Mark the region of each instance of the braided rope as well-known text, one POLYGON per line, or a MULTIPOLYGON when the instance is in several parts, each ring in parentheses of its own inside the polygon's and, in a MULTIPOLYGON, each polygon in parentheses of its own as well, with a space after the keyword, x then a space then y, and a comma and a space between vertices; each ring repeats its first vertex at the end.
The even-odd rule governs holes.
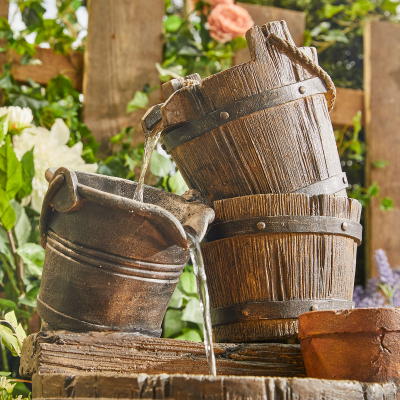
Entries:
POLYGON ((311 74, 320 78, 327 90, 326 96, 328 103, 328 111, 331 112, 334 106, 336 95, 336 89, 334 84, 331 78, 321 67, 316 64, 298 48, 287 41, 283 39, 272 33, 265 39, 270 43, 274 45, 279 51, 285 54, 293 61, 299 64, 306 70, 311 74))

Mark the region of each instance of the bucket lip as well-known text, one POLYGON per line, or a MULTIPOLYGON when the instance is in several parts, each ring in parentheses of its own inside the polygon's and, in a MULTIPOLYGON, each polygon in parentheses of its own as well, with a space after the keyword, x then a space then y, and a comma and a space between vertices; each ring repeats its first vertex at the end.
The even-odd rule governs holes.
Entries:
MULTIPOLYGON (((77 187, 79 195, 88 201, 130 212, 145 217, 152 216, 155 224, 159 225, 159 229, 163 229, 168 236, 177 238, 176 243, 185 249, 188 249, 186 232, 177 217, 170 212, 160 206, 148 203, 144 203, 122 196, 109 193, 83 184, 79 182, 79 175, 83 174, 97 179, 128 183, 137 186, 137 182, 132 182, 121 178, 111 177, 104 175, 72 170, 77 173, 78 181, 77 187), (171 232, 174 228, 176 232, 171 232)), ((178 199, 180 196, 145 185, 146 190, 159 191, 168 196, 174 197, 178 199)), ((45 177, 49 182, 57 170, 56 168, 49 168, 46 172, 45 177)))
POLYGON ((392 308, 384 308, 369 308, 346 309, 338 310, 332 310, 312 311, 299 315, 299 331, 298 336, 300 340, 307 338, 345 333, 371 333, 380 335, 391 332, 400 332, 400 310, 392 308))

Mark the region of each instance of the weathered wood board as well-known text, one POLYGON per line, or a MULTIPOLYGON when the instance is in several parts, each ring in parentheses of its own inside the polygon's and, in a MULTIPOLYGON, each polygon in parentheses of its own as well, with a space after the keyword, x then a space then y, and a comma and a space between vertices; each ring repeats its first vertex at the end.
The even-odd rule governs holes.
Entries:
MULTIPOLYGON (((11 73, 18 82, 24 83, 29 78, 40 84, 46 85, 50 79, 59 74, 65 75, 71 79, 75 90, 82 91, 83 67, 83 53, 73 51, 67 55, 57 54, 51 49, 36 47, 36 54, 34 57, 41 61, 41 65, 23 65, 20 63, 22 56, 19 55, 13 52, 10 57, 9 61, 12 61, 11 73)), ((6 62, 6 53, 0 53, 0 65, 6 62)))
MULTIPOLYGON (((164 14, 164 2, 157 0, 138 0, 134 1, 126 0, 92 0, 88 2, 89 20, 87 46, 85 54, 84 91, 85 98, 84 109, 84 121, 92 131, 96 139, 102 143, 103 149, 107 147, 110 137, 120 132, 122 128, 137 124, 144 113, 141 109, 129 115, 126 111, 127 105, 133 98, 136 90, 142 90, 147 82, 151 87, 159 84, 158 73, 154 63, 162 62, 162 18, 164 14)), ((154 103, 159 102, 159 91, 153 91, 154 103)), ((136 131, 141 134, 140 127, 136 131)))
MULTIPOLYGON (((93 372, 132 373, 171 373, 204 374, 208 373, 204 344, 172 339, 158 339, 130 334, 106 332, 76 333, 59 331, 55 332, 42 332, 36 335, 29 336, 24 342, 22 351, 20 373, 25 376, 36 374, 93 372)), ((258 343, 254 344, 215 344, 215 351, 217 362, 218 374, 229 375, 278 376, 302 377, 306 376, 299 345, 290 345, 258 343)))
POLYGON ((362 90, 358 90, 341 88, 337 87, 337 95, 335 105, 332 111, 331 110, 330 116, 332 123, 335 127, 347 126, 353 126, 353 118, 360 110, 362 113, 362 117, 361 124, 364 125, 364 93, 362 90))
POLYGON ((377 271, 373 256, 374 252, 380 248, 386 251, 389 261, 393 267, 398 265, 400 258, 399 238, 400 234, 400 156, 400 115, 399 111, 400 97, 400 25, 383 22, 370 22, 365 26, 364 41, 364 71, 366 126, 366 131, 368 148, 367 171, 367 183, 370 184, 376 181, 381 189, 380 197, 390 196, 395 202, 395 210, 384 213, 380 210, 379 201, 374 198, 369 209, 367 231, 369 233, 368 246, 369 271, 371 276, 377 276, 377 271), (386 160, 390 162, 384 169, 373 167, 373 162, 380 159, 386 160))
MULTIPOLYGON (((303 12, 273 7, 242 3, 238 2, 237 5, 239 5, 247 10, 251 16, 255 24, 260 26, 269 22, 285 20, 296 46, 303 46, 304 40, 304 33, 306 26, 306 20, 305 13, 303 12)), ((248 49, 241 49, 235 56, 235 64, 241 64, 250 61, 250 54, 248 49)))
POLYGON ((303 378, 268 378, 246 377, 190 375, 145 375, 81 374, 77 375, 59 374, 48 374, 33 376, 33 399, 66 399, 70 398, 79 399, 97 398, 108 399, 137 399, 212 400, 318 400, 395 400, 398 392, 396 387, 392 384, 362 383, 354 381, 342 381, 322 380, 303 378))

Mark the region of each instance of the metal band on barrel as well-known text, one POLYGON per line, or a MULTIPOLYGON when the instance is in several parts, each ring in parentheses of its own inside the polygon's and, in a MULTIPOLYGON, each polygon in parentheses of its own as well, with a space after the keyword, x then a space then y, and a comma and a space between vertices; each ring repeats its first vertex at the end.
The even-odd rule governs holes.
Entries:
POLYGON ((277 106, 307 97, 313 95, 326 93, 326 88, 319 78, 313 78, 253 95, 239 101, 229 104, 224 107, 203 116, 195 120, 170 131, 166 130, 161 139, 168 154, 178 146, 226 124, 243 117, 259 111, 277 106))
POLYGON ((211 317, 213 326, 229 324, 245 321, 275 319, 293 319, 306 312, 321 310, 349 309, 354 307, 354 302, 348 300, 334 299, 327 299, 323 300, 300 300, 276 301, 256 302, 211 309, 211 317))
POLYGON ((360 246, 362 239, 362 225, 348 219, 324 216, 262 216, 252 218, 229 221, 213 224, 207 235, 207 241, 210 242, 237 236, 242 235, 266 233, 302 233, 325 234, 332 234, 345 236, 354 239, 360 246))
POLYGON ((346 189, 349 185, 347 179, 346 173, 343 173, 336 175, 321 181, 316 182, 305 187, 295 190, 290 193, 295 193, 306 194, 310 196, 318 195, 323 194, 334 194, 342 190, 346 189))

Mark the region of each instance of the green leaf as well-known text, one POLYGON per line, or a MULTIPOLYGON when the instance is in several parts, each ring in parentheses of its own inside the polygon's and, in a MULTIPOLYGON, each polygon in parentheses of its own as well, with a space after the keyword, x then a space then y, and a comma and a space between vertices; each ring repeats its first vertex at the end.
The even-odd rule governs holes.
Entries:
POLYGON ((127 107, 127 113, 130 113, 137 110, 146 108, 148 104, 149 100, 148 96, 144 92, 138 91, 136 91, 134 97, 129 103, 127 107))
POLYGON ((29 271, 32 275, 37 277, 41 277, 42 273, 43 266, 45 254, 45 250, 40 245, 33 243, 27 243, 17 248, 17 253, 22 259, 24 263, 27 267, 29 271))
POLYGON ((181 335, 176 337, 175 339, 181 340, 185 340, 195 342, 202 342, 202 339, 200 333, 196 330, 190 329, 192 330, 188 330, 183 334, 181 335))
POLYGON ((13 208, 10 204, 10 200, 8 195, 7 194, 4 190, 0 188, 0 220, 4 227, 6 231, 8 231, 12 229, 14 225, 16 220, 16 216, 15 212, 13 208))
POLYGON ((18 246, 21 246, 27 242, 31 234, 32 227, 29 219, 26 213, 24 208, 22 208, 19 218, 17 218, 17 221, 14 227, 14 232, 17 240, 18 246))
POLYGON ((358 111, 356 115, 353 118, 353 127, 354 125, 353 132, 353 139, 358 140, 358 135, 361 130, 362 126, 361 125, 361 121, 362 115, 361 111, 358 111))
POLYGON ((159 177, 164 177, 169 174, 172 168, 172 161, 169 159, 161 155, 155 151, 153 151, 150 161, 150 169, 151 173, 159 177))
POLYGON ((385 212, 388 211, 392 211, 394 208, 394 200, 389 197, 386 197, 382 199, 380 203, 380 209, 385 212))
POLYGON ((34 149, 33 147, 32 149, 24 154, 21 160, 22 172, 22 178, 21 187, 17 195, 17 199, 21 200, 32 193, 32 181, 34 177, 35 173, 34 161, 34 157, 33 153, 34 149))
POLYGON ((178 195, 181 195, 189 189, 180 172, 181 171, 178 171, 169 179, 168 184, 172 192, 178 195))
POLYGON ((198 299, 193 297, 188 302, 184 310, 183 309, 182 320, 184 321, 196 323, 201 325, 203 322, 202 314, 199 301, 198 299))
POLYGON ((180 283, 183 290, 188 294, 197 294, 197 286, 196 279, 194 273, 186 271, 184 272, 183 272, 180 278, 180 283))
POLYGON ((9 311, 11 312, 6 313, 4 318, 5 318, 6 321, 10 323, 10 324, 15 330, 17 327, 18 323, 16 318, 15 313, 14 311, 9 311))
POLYGON ((333 29, 328 31, 325 35, 320 35, 319 38, 325 41, 330 42, 332 41, 335 42, 349 43, 349 40, 345 34, 339 29, 333 29))
POLYGON ((21 186, 22 182, 22 165, 18 160, 14 152, 11 142, 11 136, 7 134, 6 140, 4 144, 0 149, 0 187, 5 190, 10 199, 14 198, 21 186))
POLYGON ((0 331, 1 341, 4 346, 9 350, 10 350, 14 357, 15 356, 19 356, 21 351, 21 347, 19 342, 16 336, 14 336, 14 333, 11 328, 8 327, 1 324, 0 325, 0 331))
POLYGON ((27 337, 26 333, 21 324, 18 324, 16 328, 15 333, 17 336, 18 340, 22 343, 25 338, 27 337))
POLYGON ((6 311, 6 310, 10 309, 14 311, 17 311, 18 309, 18 307, 16 303, 11 300, 5 299, 1 299, 0 297, 0 307, 2 311, 6 311))
POLYGON ((341 11, 345 8, 345 4, 341 4, 337 6, 329 4, 326 4, 323 8, 323 12, 325 17, 329 19, 330 18, 335 15, 341 11))
POLYGON ((367 194, 372 197, 375 197, 379 195, 380 189, 378 185, 377 186, 377 182, 373 182, 373 184, 369 187, 367 189, 367 194))
POLYGON ((165 315, 164 320, 164 337, 172 337, 177 334, 181 332, 185 325, 181 318, 182 316, 182 311, 173 309, 168 309, 165 315))
POLYGON ((184 298, 188 298, 178 289, 180 288, 176 287, 174 292, 171 298, 169 305, 169 307, 174 308, 181 308, 183 303, 184 298))
POLYGON ((0 376, 10 376, 11 374, 11 372, 8 372, 0 371, 0 376))
POLYGON ((383 168, 389 164, 389 161, 380 159, 381 160, 377 160, 373 162, 373 166, 377 168, 383 168))
POLYGON ((4 138, 7 133, 8 129, 8 123, 7 118, 8 114, 7 113, 0 117, 0 142, 2 142, 4 138))
POLYGON ((170 15, 165 19, 163 23, 164 27, 167 32, 174 32, 178 30, 182 25, 183 21, 179 16, 175 15, 170 15))

